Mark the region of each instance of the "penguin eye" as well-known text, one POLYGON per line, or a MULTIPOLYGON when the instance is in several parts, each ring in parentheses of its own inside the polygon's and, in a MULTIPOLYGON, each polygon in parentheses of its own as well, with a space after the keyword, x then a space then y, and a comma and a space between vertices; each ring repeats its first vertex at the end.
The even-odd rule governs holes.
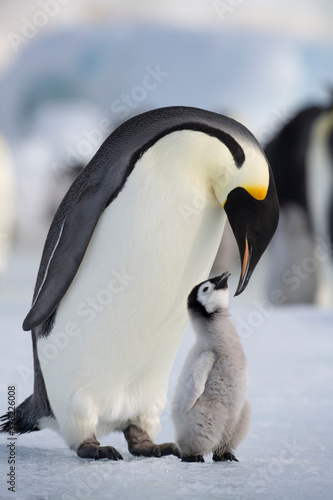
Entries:
POLYGON ((207 286, 203 288, 203 292, 207 292, 209 288, 208 286, 207 286))

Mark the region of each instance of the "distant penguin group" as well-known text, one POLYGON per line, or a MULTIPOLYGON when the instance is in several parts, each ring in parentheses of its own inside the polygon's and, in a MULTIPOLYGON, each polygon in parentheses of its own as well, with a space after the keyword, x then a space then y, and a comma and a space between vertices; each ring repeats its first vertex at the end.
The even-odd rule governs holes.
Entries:
POLYGON ((71 449, 83 458, 121 460, 121 453, 111 446, 101 446, 98 437, 113 431, 124 433, 130 454, 148 456, 179 455, 175 443, 154 444, 154 439, 160 425, 159 419, 166 403, 169 374, 187 324, 186 301, 189 290, 208 277, 221 239, 227 216, 235 237, 241 258, 241 270, 236 296, 244 291, 258 262, 274 234, 278 223, 279 209, 273 176, 259 143, 245 127, 228 117, 196 108, 168 107, 143 113, 122 124, 107 138, 90 162, 74 181, 57 210, 46 240, 35 287, 31 309, 23 323, 24 330, 32 330, 34 365, 34 392, 16 408, 15 418, 7 414, 2 416, 1 432, 27 433, 49 427, 57 431, 71 449))
POLYGON ((176 441, 183 462, 203 462, 206 454, 213 452, 213 461, 237 461, 233 451, 246 435, 250 422, 250 408, 247 399, 247 380, 246 359, 236 330, 229 313, 229 298, 227 281, 230 273, 226 272, 219 276, 196 285, 188 296, 188 309, 193 329, 196 335, 196 342, 186 360, 178 381, 172 407, 172 415, 176 432, 176 441))

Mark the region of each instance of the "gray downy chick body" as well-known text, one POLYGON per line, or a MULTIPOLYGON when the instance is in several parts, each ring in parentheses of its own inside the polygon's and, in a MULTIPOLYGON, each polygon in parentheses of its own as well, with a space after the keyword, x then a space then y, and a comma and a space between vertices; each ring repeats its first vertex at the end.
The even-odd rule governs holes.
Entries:
POLYGON ((247 372, 246 359, 237 332, 232 322, 229 312, 229 295, 227 281, 230 273, 223 273, 222 275, 197 285, 188 296, 188 311, 197 339, 186 360, 178 381, 172 406, 172 415, 176 433, 176 440, 183 461, 204 461, 203 456, 211 452, 215 461, 237 460, 232 452, 246 435, 250 422, 250 409, 247 399, 247 372))

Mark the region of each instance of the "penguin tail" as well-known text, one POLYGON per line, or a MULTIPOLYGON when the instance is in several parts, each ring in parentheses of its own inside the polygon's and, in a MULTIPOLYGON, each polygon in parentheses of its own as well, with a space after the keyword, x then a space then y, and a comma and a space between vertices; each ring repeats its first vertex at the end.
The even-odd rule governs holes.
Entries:
POLYGON ((0 417, 0 422, 2 422, 0 426, 0 433, 9 433, 10 435, 27 433, 40 430, 38 424, 39 418, 38 411, 34 402, 33 394, 32 394, 16 408, 1 416, 0 417))

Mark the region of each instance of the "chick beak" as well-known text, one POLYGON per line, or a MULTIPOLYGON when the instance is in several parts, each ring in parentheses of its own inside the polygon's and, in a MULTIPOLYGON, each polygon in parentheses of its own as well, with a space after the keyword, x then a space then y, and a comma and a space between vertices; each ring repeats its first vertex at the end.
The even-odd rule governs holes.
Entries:
POLYGON ((216 285, 215 284, 215 289, 221 289, 225 287, 228 281, 229 276, 230 278, 231 273, 227 271, 228 272, 225 272, 220 276, 218 281, 216 285))

